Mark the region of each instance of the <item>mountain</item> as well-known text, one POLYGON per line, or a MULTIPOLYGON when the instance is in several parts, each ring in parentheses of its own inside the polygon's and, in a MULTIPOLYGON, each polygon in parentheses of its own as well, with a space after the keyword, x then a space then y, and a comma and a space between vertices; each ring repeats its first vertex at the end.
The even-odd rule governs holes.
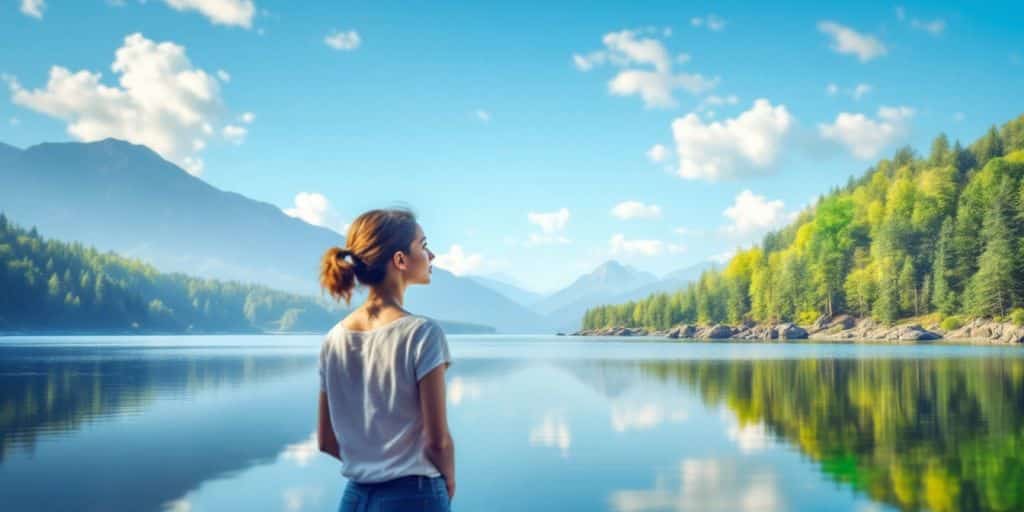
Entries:
MULTIPOLYGON (((5 145, 0 148, 0 207, 7 215, 59 239, 79 242, 145 261, 165 272, 181 272, 201 277, 254 282, 301 295, 319 295, 317 276, 320 257, 328 247, 345 243, 341 235, 288 216, 275 206, 216 188, 173 165, 148 148, 113 139, 90 143, 45 143, 21 150, 5 145)), ((412 310, 432 317, 492 326, 503 332, 548 332, 543 318, 478 283, 435 269, 432 286, 411 288, 407 304, 412 310)))
POLYGON ((544 298, 544 295, 524 289, 516 284, 510 279, 501 275, 495 275, 491 276, 466 276, 481 285, 486 287, 525 307, 530 308, 535 304, 544 298))
POLYGON ((627 290, 632 290, 659 281, 655 275, 621 264, 613 259, 602 264, 591 272, 580 277, 567 287, 545 298, 534 306, 534 310, 546 315, 558 330, 571 330, 578 329, 584 312, 589 308, 607 303, 627 290))
POLYGON ((0 165, 16 157, 21 154, 21 150, 13 146, 8 145, 0 142, 0 165))
POLYGON ((698 280, 701 274, 707 270, 711 270, 715 268, 714 262, 706 261, 689 266, 669 273, 658 280, 624 292, 612 299, 607 303, 621 303, 645 298, 654 293, 668 293, 677 291, 698 280))

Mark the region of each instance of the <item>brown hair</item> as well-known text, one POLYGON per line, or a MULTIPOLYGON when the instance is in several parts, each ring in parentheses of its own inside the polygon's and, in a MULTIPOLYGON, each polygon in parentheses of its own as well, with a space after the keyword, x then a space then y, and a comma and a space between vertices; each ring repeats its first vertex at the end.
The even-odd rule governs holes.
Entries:
POLYGON ((320 280, 321 287, 327 290, 331 296, 348 304, 358 280, 358 284, 371 286, 382 282, 386 276, 387 268, 394 254, 399 251, 409 251, 416 234, 417 224, 415 214, 408 209, 400 208, 369 210, 355 219, 349 227, 344 248, 334 247, 327 250, 321 261, 320 280))

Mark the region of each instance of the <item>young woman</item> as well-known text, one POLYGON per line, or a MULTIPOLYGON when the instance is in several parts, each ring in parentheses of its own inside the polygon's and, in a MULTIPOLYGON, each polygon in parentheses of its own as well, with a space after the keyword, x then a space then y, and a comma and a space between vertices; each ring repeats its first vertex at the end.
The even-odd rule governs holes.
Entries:
POLYGON ((321 351, 318 435, 319 449, 342 461, 342 474, 349 480, 340 505, 340 512, 448 511, 455 492, 454 446, 446 420, 445 372, 451 360, 445 336, 436 321, 409 313, 403 306, 404 289, 410 284, 429 284, 433 254, 428 248, 425 237, 413 214, 405 209, 373 210, 360 215, 348 230, 345 248, 330 248, 322 258, 320 284, 335 298, 349 304, 357 282, 370 288, 365 302, 328 332, 321 351))

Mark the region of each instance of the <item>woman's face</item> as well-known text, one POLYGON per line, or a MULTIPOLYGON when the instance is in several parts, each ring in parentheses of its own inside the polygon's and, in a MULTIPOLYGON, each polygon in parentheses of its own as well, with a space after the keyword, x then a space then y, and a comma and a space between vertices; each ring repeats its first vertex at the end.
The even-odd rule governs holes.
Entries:
POLYGON ((406 282, 410 284, 429 284, 431 279, 431 273, 432 267, 431 262, 435 256, 428 247, 426 238, 421 227, 417 225, 416 234, 411 245, 405 274, 406 282))

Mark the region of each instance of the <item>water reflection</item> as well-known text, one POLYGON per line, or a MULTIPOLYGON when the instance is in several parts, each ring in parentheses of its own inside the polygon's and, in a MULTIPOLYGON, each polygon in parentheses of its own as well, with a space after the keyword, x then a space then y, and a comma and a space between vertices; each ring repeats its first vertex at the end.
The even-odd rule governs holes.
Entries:
MULTIPOLYGON (((789 345, 755 346, 745 360, 739 345, 581 343, 455 340, 452 344, 455 361, 449 377, 449 420, 458 445, 459 510, 879 510, 1024 510, 1024 492, 1018 484, 1024 476, 1024 354, 977 347, 876 347, 789 345)), ((343 483, 335 461, 317 452, 313 428, 318 337, 310 337, 294 348, 274 348, 261 341, 229 343, 189 339, 187 348, 120 345, 0 345, 0 500, 7 510, 279 510, 292 512, 335 509, 343 483)))
MULTIPOLYGON (((764 450, 774 436, 790 444, 815 461, 826 476, 878 500, 904 509, 957 510, 1019 510, 1024 508, 1024 489, 1019 485, 1024 471, 1024 361, 1019 358, 918 359, 816 359, 760 361, 642 362, 623 369, 624 373, 640 372, 696 391, 707 406, 724 407, 735 419, 727 434, 745 455, 764 450)), ((689 505, 666 506, 666 494, 660 490, 651 495, 655 508, 662 506, 675 510, 689 510, 689 505)), ((636 510, 636 494, 616 494, 620 510, 636 510)), ((608 368, 625 366, 617 362, 601 365, 608 368)), ((683 497, 688 479, 682 477, 683 497)))
MULTIPOLYGON (((283 397, 308 381, 315 367, 315 354, 273 351, 233 352, 194 350, 131 350, 123 348, 21 347, 0 346, 0 500, 7 510, 154 510, 207 479, 275 458, 280 448, 308 436, 312 425, 310 410, 315 397, 283 397)), ((183 509, 184 503, 171 503, 171 508, 183 509)))

